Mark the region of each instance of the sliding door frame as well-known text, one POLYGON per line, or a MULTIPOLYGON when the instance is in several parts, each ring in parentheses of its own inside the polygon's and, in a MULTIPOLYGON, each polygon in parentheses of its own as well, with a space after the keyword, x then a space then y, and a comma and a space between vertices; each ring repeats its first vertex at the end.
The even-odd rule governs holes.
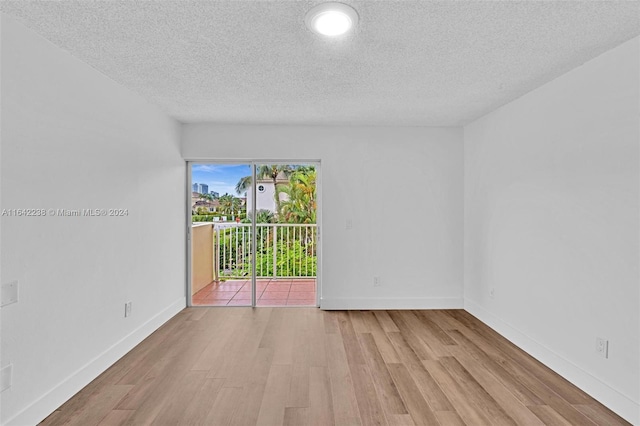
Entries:
MULTIPOLYGON (((186 287, 186 307, 193 307, 192 300, 192 224, 191 215, 192 175, 192 166, 200 164, 227 165, 251 165, 252 179, 251 191, 255 207, 257 200, 256 170, 258 165, 267 164, 292 164, 311 165, 316 167, 316 286, 315 290, 316 300, 315 307, 321 308, 320 302, 321 298, 322 248, 321 227, 322 221, 321 160, 303 160, 299 159, 287 160, 280 159, 276 160, 263 159, 239 160, 193 159, 186 159, 186 178, 187 188, 185 201, 186 211, 186 287)), ((256 274, 255 249, 257 242, 256 222, 257 208, 251 212, 252 234, 251 245, 252 265, 251 290, 252 294, 251 307, 256 307, 257 302, 256 293, 256 274)))

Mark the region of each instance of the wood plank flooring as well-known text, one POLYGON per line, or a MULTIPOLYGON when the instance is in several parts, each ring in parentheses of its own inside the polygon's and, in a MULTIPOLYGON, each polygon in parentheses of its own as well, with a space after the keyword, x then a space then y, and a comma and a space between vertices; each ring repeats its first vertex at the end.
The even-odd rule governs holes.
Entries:
POLYGON ((459 310, 420 311, 323 311, 313 308, 188 308, 178 314, 43 421, 40 425, 216 425, 444 425, 624 425, 628 423, 522 351, 465 311, 459 310))

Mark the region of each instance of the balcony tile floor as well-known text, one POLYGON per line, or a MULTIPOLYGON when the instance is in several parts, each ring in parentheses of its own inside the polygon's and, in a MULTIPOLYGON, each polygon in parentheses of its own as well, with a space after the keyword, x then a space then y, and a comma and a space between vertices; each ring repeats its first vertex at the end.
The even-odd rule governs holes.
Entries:
MULTIPOLYGON (((316 279, 256 279, 256 288, 257 306, 316 306, 316 279)), ((242 279, 217 282, 212 282, 193 295, 192 302, 193 306, 247 306, 251 304, 251 280, 242 279)))

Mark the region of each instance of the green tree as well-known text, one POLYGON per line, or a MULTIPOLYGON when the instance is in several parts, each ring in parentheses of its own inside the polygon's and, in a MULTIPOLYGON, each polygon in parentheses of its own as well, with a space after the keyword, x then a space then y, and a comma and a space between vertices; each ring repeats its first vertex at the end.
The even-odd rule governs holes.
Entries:
POLYGON ((243 210, 242 201, 238 198, 230 194, 226 193, 218 198, 219 206, 218 211, 222 214, 229 214, 239 216, 243 210))
POLYGON ((237 216, 239 216, 240 215, 242 210, 243 210, 242 206, 242 202, 239 198, 235 197, 233 197, 232 202, 232 208, 231 213, 237 216))
POLYGON ((225 193, 224 195, 220 196, 219 201, 219 212, 223 214, 230 214, 233 208, 233 201, 235 197, 231 194, 225 193))
POLYGON ((199 194, 199 198, 202 200, 213 201, 214 198, 213 197, 211 194, 199 194))
POLYGON ((251 186, 252 176, 247 176, 240 178, 240 179, 236 185, 235 189, 238 195, 242 195, 246 193, 250 188, 251 186))
MULTIPOLYGON (((261 209, 256 212, 256 223, 265 223, 267 224, 272 223, 276 223, 275 217, 274 213, 269 210, 261 209)), ((251 219, 252 215, 249 211, 246 218, 242 223, 251 223, 251 219)))
POLYGON ((316 172, 314 168, 297 169, 290 177, 289 181, 289 185, 282 188, 282 192, 287 194, 287 198, 282 202, 281 209, 280 221, 288 223, 316 223, 316 210, 317 206, 316 197, 316 172))

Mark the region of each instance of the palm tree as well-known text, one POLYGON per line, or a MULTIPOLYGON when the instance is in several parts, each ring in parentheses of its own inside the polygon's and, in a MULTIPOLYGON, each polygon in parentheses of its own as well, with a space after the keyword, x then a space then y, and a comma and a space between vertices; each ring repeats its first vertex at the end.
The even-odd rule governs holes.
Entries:
POLYGON ((287 194, 287 199, 282 202, 282 215, 281 220, 288 223, 316 223, 316 173, 315 169, 306 169, 302 170, 296 170, 290 177, 290 184, 281 191, 287 194))
POLYGON ((231 213, 232 209, 233 211, 234 201, 232 201, 236 198, 234 196, 227 193, 219 197, 219 209, 221 213, 226 214, 231 213))
POLYGON ((247 192, 251 186, 252 177, 250 176, 246 176, 241 178, 240 179, 236 185, 235 189, 238 195, 241 195, 247 192))
POLYGON ((203 200, 212 201, 213 201, 213 196, 210 194, 199 194, 199 198, 203 200))
POLYGON ((219 212, 223 214, 230 214, 235 216, 239 216, 242 210, 242 201, 238 198, 230 194, 226 193, 218 198, 219 206, 219 212))
POLYGON ((274 223, 275 221, 274 213, 269 210, 263 209, 261 209, 257 211, 256 216, 256 222, 259 223, 274 223))
MULTIPOLYGON (((275 223, 275 219, 274 214, 271 210, 261 209, 256 212, 256 223, 261 224, 266 224, 275 223)), ((246 223, 251 223, 252 212, 247 213, 246 223)))
POLYGON ((232 210, 231 213, 236 216, 240 215, 240 212, 242 208, 242 204, 240 199, 235 197, 233 197, 231 205, 232 210))

